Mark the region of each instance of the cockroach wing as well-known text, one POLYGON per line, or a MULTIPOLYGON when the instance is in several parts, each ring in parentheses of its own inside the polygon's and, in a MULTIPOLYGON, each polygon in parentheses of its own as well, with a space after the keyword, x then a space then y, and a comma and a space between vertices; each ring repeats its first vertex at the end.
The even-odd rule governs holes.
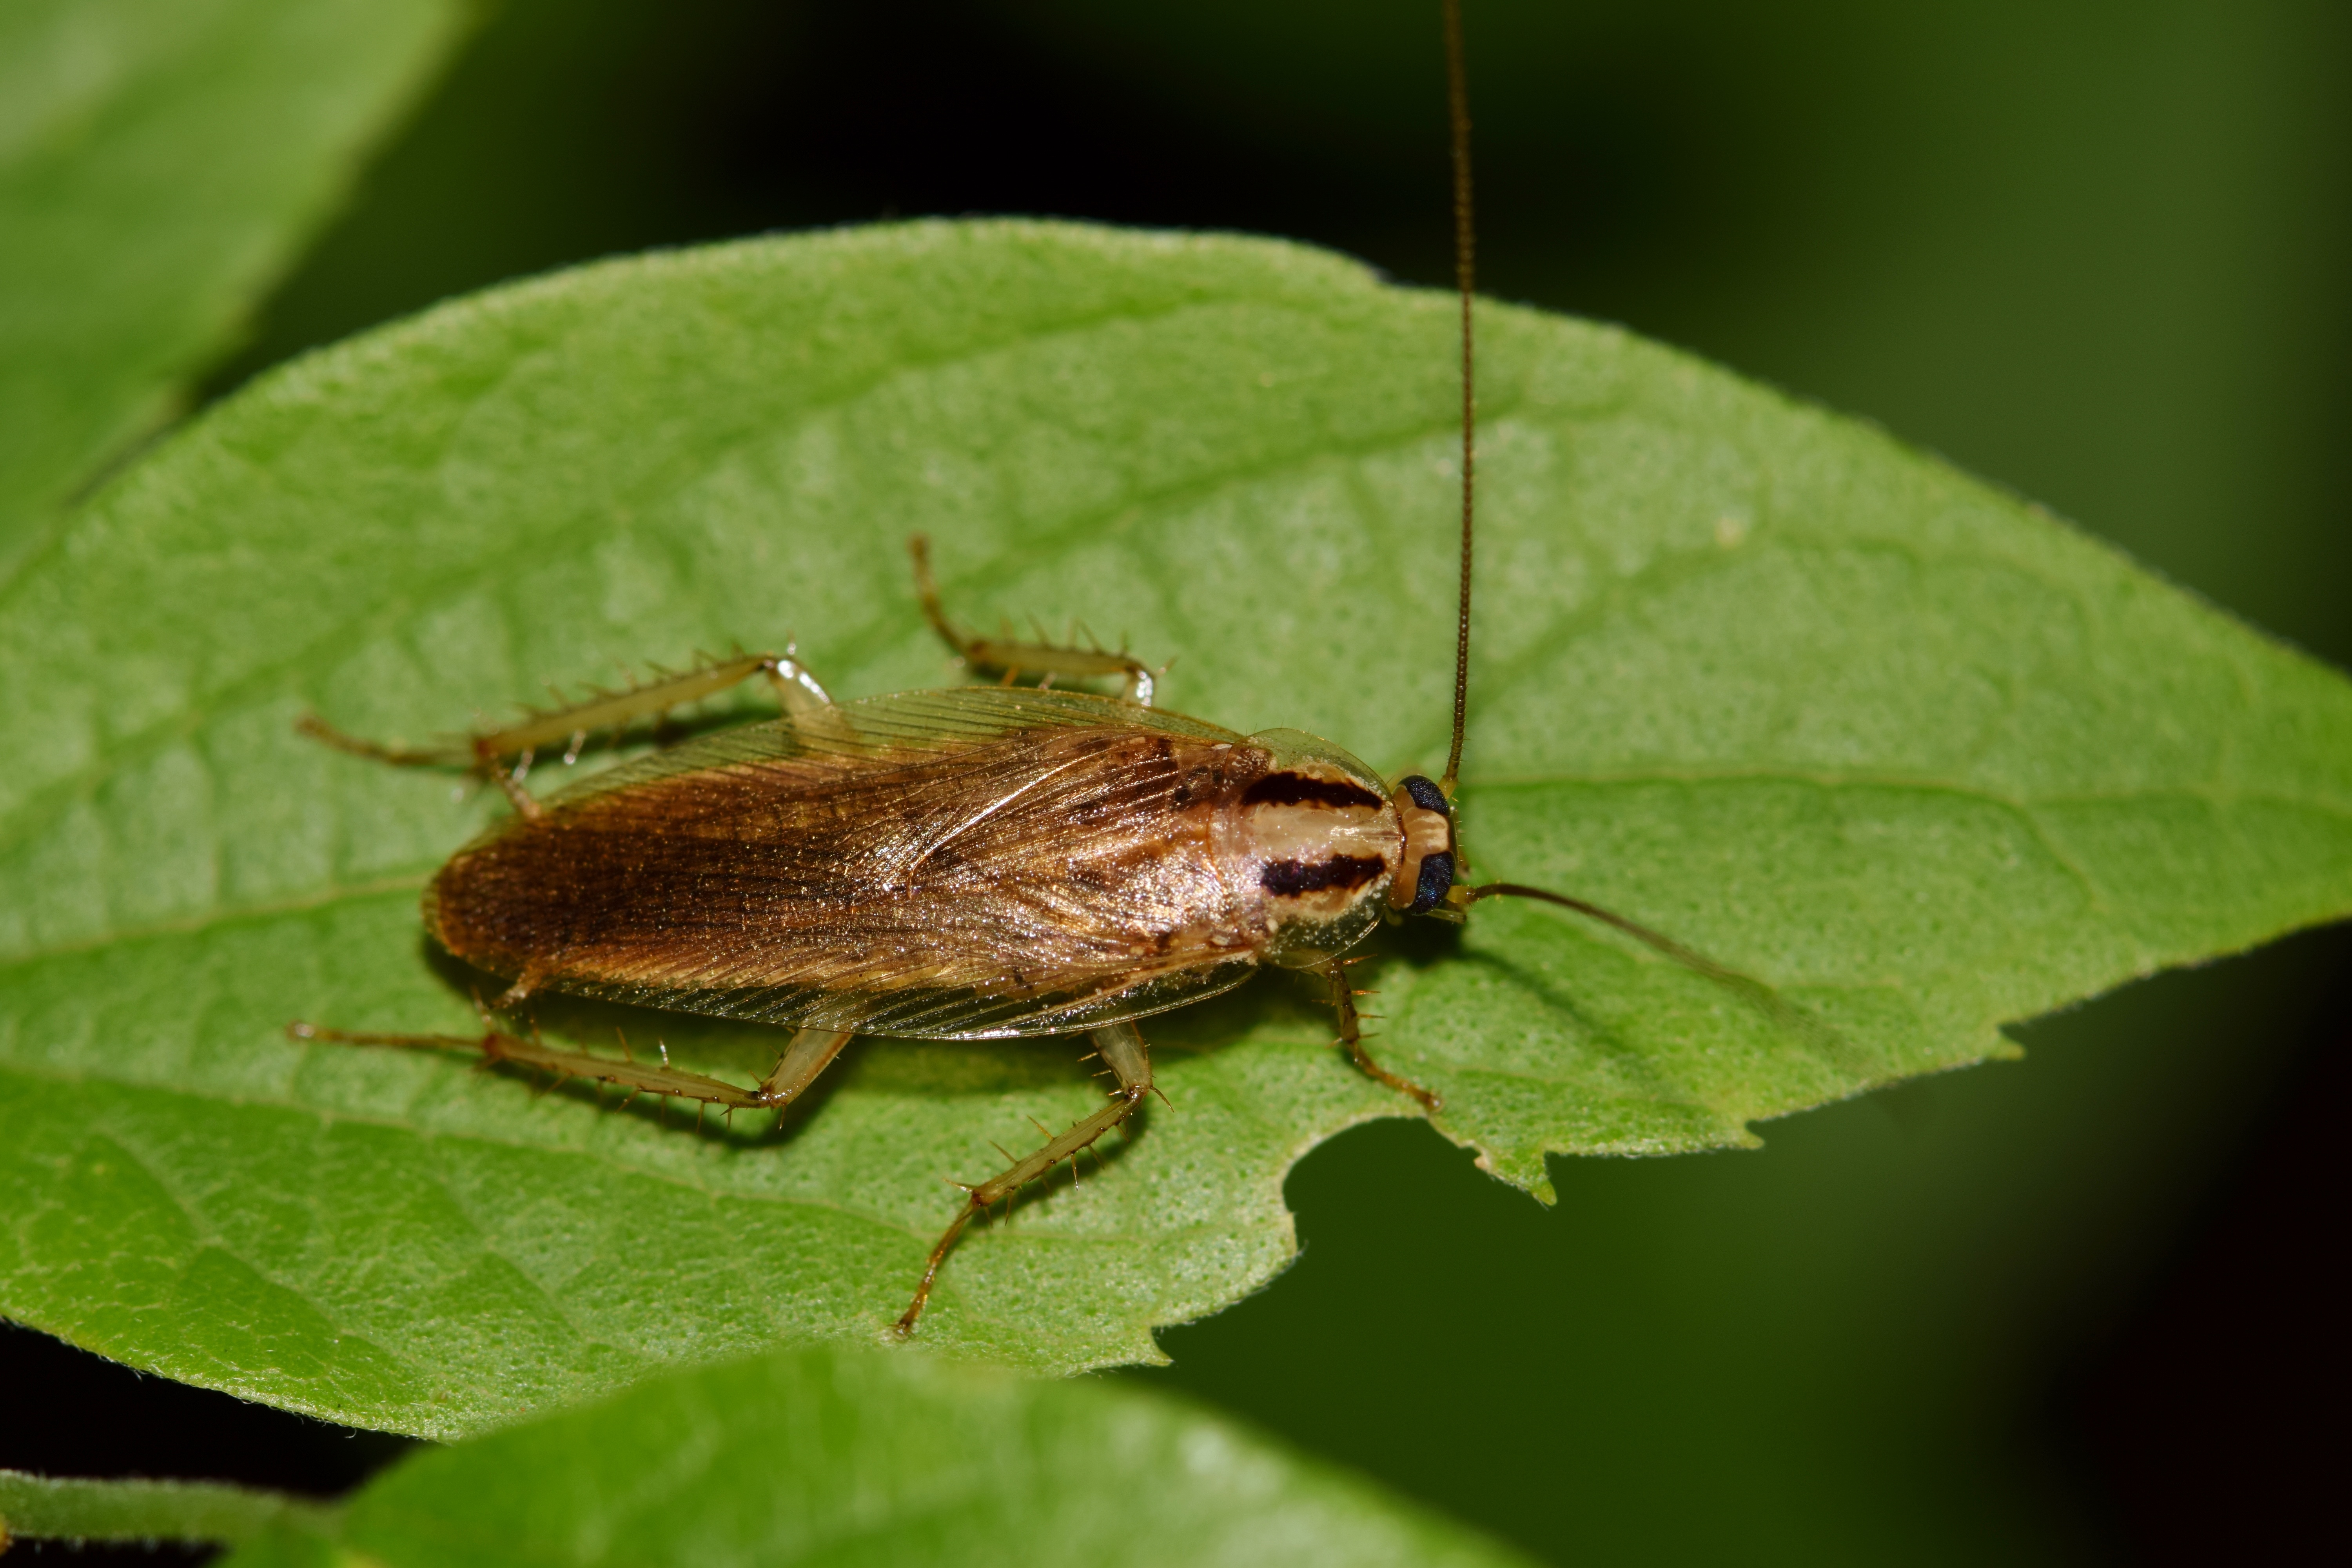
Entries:
POLYGON ((548 799, 537 819, 511 818, 451 859, 425 896, 427 926, 457 957, 527 984, 698 1013, 861 1032, 970 1038, 1065 1032, 1146 1015, 1229 989, 1253 973, 1263 941, 1242 893, 1222 874, 1213 840, 1217 803, 1267 771, 1271 755, 1242 736, 1197 721, 1085 695, 976 688, 883 697, 711 735, 615 768, 548 799))
POLYGON ((982 686, 911 691, 857 700, 805 714, 731 728, 655 752, 583 780, 548 798, 551 808, 593 795, 711 768, 806 760, 850 764, 893 763, 964 754, 982 744, 1055 731, 1140 731, 1216 746, 1245 747, 1247 737, 1204 721, 1088 693, 982 686))

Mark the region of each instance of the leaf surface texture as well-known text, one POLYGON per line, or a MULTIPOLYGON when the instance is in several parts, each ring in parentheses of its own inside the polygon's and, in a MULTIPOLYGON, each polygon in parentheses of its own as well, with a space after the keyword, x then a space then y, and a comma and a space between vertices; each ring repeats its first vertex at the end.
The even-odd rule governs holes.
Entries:
MULTIPOLYGON (((1170 670, 1162 704, 1239 731, 1296 725, 1391 772, 1443 763, 1453 634, 1453 306, 1320 252, 1272 242, 979 221, 767 240, 602 265, 474 298, 295 363, 197 421, 108 486, 0 601, 0 1089, 11 1218, 0 1234, 0 1310, 142 1367, 344 1421, 446 1437, 614 1386, 651 1368, 789 1342, 871 1342, 899 1308, 963 1181, 1100 1102, 1076 1042, 855 1045, 783 1136, 554 1091, 427 1055, 287 1043, 289 1018, 391 1031, 469 1028, 468 981, 421 943, 415 901, 435 868, 500 808, 446 775, 368 765, 295 735, 306 709, 360 734, 419 741, 578 682, 791 639, 839 698, 957 681, 914 603, 903 540, 930 534, 951 611, 971 625, 1076 618, 1170 670)), ((1439 1124, 1504 1179, 1545 1194, 1547 1152, 1667 1152, 1749 1142, 1754 1121, 2004 1051, 2000 1026, 2352 908, 2352 692, 2340 677, 2139 572, 2106 547, 1898 442, 1619 331, 1499 305, 1482 309, 1480 620, 1462 818, 1474 871, 1600 901, 1768 982, 1815 1022, 1802 1030, 1565 910, 1487 903, 1466 930, 1399 932, 1370 977, 1382 1059, 1446 1097, 1439 1124)), ((962 1243, 922 1331, 934 1347, 1054 1371, 1155 1358, 1150 1328, 1212 1311, 1269 1280, 1294 1252, 1282 1175, 1317 1141, 1411 1107, 1346 1065, 1311 987, 1273 976, 1151 1025, 1164 1104, 1130 1140, 962 1243)), ((548 1037, 617 1051, 613 1031, 750 1082, 779 1045, 758 1027, 580 1004, 541 1009, 548 1037)))

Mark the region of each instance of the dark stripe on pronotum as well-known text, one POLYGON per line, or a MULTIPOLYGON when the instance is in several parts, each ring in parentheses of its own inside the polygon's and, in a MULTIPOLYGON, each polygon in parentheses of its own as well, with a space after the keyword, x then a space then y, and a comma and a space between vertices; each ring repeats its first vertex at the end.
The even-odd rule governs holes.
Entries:
POLYGON ((1242 796, 1243 805, 1292 805, 1312 804, 1336 807, 1358 806, 1377 809, 1384 803, 1379 795, 1353 783, 1316 779, 1294 773, 1285 772, 1272 774, 1252 784, 1242 796))
POLYGON ((1333 888, 1354 889, 1373 880, 1386 868, 1386 862, 1379 857, 1337 856, 1324 861, 1308 863, 1292 859, 1266 864, 1262 872, 1262 886, 1268 891, 1280 895, 1295 895, 1333 888))

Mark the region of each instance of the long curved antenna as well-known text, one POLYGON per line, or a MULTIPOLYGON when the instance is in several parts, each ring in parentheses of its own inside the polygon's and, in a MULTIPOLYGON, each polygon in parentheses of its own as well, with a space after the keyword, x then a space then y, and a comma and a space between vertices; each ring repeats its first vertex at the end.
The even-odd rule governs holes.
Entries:
POLYGON ((1739 990, 1769 993, 1769 987, 1711 959, 1668 936, 1587 900, 1524 885, 1496 882, 1468 888, 1465 902, 1472 903, 1491 898, 1507 897, 1544 901, 1568 909, 1621 931, 1685 967, 1739 990))
POLYGON ((1822 1019, 1792 1003, 1765 983, 1726 965, 1656 931, 1590 901, 1520 884, 1496 882, 1466 889, 1465 905, 1489 898, 1505 897, 1538 900, 1563 907, 1623 932, 1679 964, 1739 995, 1778 1025, 1803 1036, 1832 1056, 1843 1067, 1860 1071, 1862 1065, 1851 1042, 1822 1019))
POLYGON ((1475 396, 1473 314, 1475 235, 1469 116, 1460 0, 1443 0, 1442 11, 1446 57, 1454 224, 1456 280, 1460 301, 1462 420, 1461 454, 1461 537, 1455 673, 1451 744, 1440 787, 1450 801, 1455 792, 1464 742, 1470 645, 1473 551, 1475 396))

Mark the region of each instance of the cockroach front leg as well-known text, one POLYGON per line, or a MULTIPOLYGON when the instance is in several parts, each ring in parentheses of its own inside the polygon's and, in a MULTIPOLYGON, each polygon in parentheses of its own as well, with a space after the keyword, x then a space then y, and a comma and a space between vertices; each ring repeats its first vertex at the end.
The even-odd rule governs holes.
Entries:
POLYGON ((932 1249, 910 1304, 894 1326, 898 1337, 910 1335, 929 1298, 942 1263, 970 1223, 988 1208, 1013 1196, 1026 1184, 1045 1174, 1063 1160, 1071 1160, 1129 1117, 1153 1088, 1148 1044, 1131 1021, 1092 1030, 1091 1039, 1117 1081, 1109 1103, 1012 1164, 996 1177, 967 1189, 967 1202, 932 1249))
POLYGON ((850 1032, 803 1028, 795 1033, 772 1071, 751 1090, 717 1079, 669 1067, 665 1049, 660 1065, 604 1058, 550 1047, 491 1027, 487 1011, 481 1036, 356 1032, 327 1028, 299 1021, 288 1026, 289 1037, 298 1040, 476 1053, 487 1063, 510 1062, 553 1075, 557 1084, 575 1078, 625 1086, 633 1097, 643 1092, 718 1105, 729 1110, 772 1110, 780 1119, 854 1037, 850 1032))
POLYGON ((478 732, 448 744, 413 748, 373 742, 348 735, 315 715, 304 715, 297 728, 341 751, 396 765, 463 767, 483 773, 500 784, 522 816, 535 816, 538 808, 520 785, 537 754, 561 744, 564 762, 572 763, 592 735, 618 733, 630 724, 715 694, 753 678, 764 678, 787 713, 806 714, 831 705, 824 688, 788 651, 785 655, 757 654, 706 662, 692 669, 615 692, 599 689, 584 700, 548 710, 533 710, 519 723, 478 732))
POLYGON ((927 537, 916 533, 908 541, 915 569, 918 592, 925 616, 937 632, 973 671, 1001 673, 1008 685, 1026 672, 1050 679, 1058 675, 1087 677, 1119 676, 1125 679, 1124 699, 1147 708, 1152 706, 1157 672, 1123 650, 1114 653, 1105 649, 982 637, 958 626, 946 616, 931 572, 927 537))
POLYGON ((1358 992, 1350 985, 1347 961, 1332 960, 1322 971, 1329 984, 1331 1004, 1337 1012, 1339 1031, 1337 1042, 1346 1047, 1357 1068, 1376 1080, 1419 1101, 1430 1114, 1435 1115, 1444 1107, 1441 1096, 1387 1069, 1372 1058, 1363 1044, 1362 1019, 1356 1004, 1358 992))

